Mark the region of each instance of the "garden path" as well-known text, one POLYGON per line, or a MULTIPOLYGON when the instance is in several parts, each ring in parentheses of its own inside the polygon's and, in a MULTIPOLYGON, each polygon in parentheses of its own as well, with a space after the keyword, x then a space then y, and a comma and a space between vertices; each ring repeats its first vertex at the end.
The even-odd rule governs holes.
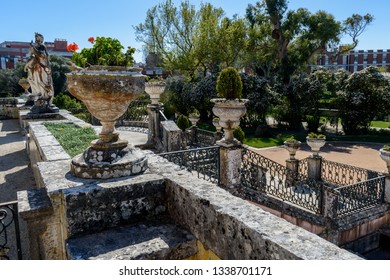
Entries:
MULTIPOLYGON (((380 172, 384 172, 387 170, 385 162, 379 157, 379 149, 383 147, 383 144, 371 143, 355 143, 327 142, 325 146, 321 148, 320 155, 327 160, 355 166, 380 172)), ((281 146, 268 148, 259 149, 251 148, 256 152, 266 157, 283 165, 285 165, 285 160, 288 159, 288 151, 281 146)), ((300 160, 306 158, 311 154, 309 147, 305 143, 301 145, 301 149, 297 151, 296 158, 300 160)))

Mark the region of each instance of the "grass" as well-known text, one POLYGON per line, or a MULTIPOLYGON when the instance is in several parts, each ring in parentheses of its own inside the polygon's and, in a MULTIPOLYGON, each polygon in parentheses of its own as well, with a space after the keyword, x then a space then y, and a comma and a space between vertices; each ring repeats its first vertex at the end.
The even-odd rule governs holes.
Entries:
POLYGON ((247 136, 244 140, 244 144, 256 148, 263 148, 277 146, 282 145, 284 141, 291 137, 292 135, 296 139, 302 142, 306 141, 305 137, 307 136, 300 133, 295 133, 297 134, 289 133, 281 133, 274 137, 269 137, 259 138, 251 135, 247 136))
POLYGON ((68 154, 73 157, 83 152, 90 145, 91 141, 98 138, 98 137, 94 129, 90 127, 80 127, 72 123, 65 123, 47 122, 43 124, 53 135, 68 154))
POLYGON ((371 127, 384 128, 389 128, 390 122, 380 121, 372 121, 370 125, 371 127))

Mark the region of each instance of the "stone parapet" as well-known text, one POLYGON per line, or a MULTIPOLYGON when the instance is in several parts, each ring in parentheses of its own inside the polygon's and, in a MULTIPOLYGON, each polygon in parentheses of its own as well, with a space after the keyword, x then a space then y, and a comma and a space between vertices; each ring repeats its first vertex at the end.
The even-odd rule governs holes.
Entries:
POLYGON ((199 179, 194 175, 186 171, 178 170, 177 166, 157 156, 149 155, 148 159, 150 171, 164 176, 166 183, 168 214, 175 222, 190 231, 198 240, 222 259, 285 259, 328 260, 342 259, 355 260, 360 258, 309 232, 269 213, 254 205, 233 195, 211 183, 199 179))

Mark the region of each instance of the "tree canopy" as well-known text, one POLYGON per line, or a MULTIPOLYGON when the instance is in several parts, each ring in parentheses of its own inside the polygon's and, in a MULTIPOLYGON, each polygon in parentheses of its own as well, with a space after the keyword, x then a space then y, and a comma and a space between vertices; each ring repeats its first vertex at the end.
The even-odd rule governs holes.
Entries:
POLYGON ((217 8, 208 3, 202 3, 198 11, 189 1, 182 1, 178 8, 173 4, 172 0, 168 0, 155 6, 148 10, 145 21, 134 27, 137 35, 136 39, 144 43, 144 47, 148 52, 158 54, 163 60, 164 66, 172 72, 177 71, 184 74, 192 80, 199 74, 204 76, 208 73, 217 72, 223 67, 232 66, 236 63, 246 44, 246 35, 245 20, 236 18, 230 19, 224 16, 224 12, 221 8, 217 8))

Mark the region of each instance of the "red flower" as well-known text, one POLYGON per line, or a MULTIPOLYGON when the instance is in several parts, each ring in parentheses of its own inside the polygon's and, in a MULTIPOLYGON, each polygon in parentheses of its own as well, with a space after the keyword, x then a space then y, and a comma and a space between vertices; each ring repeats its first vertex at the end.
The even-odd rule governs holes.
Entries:
POLYGON ((78 50, 79 48, 77 44, 75 43, 71 43, 73 44, 69 44, 67 47, 67 51, 70 52, 74 52, 78 50))
POLYGON ((93 44, 95 39, 93 38, 95 37, 90 37, 89 36, 88 41, 93 44))

